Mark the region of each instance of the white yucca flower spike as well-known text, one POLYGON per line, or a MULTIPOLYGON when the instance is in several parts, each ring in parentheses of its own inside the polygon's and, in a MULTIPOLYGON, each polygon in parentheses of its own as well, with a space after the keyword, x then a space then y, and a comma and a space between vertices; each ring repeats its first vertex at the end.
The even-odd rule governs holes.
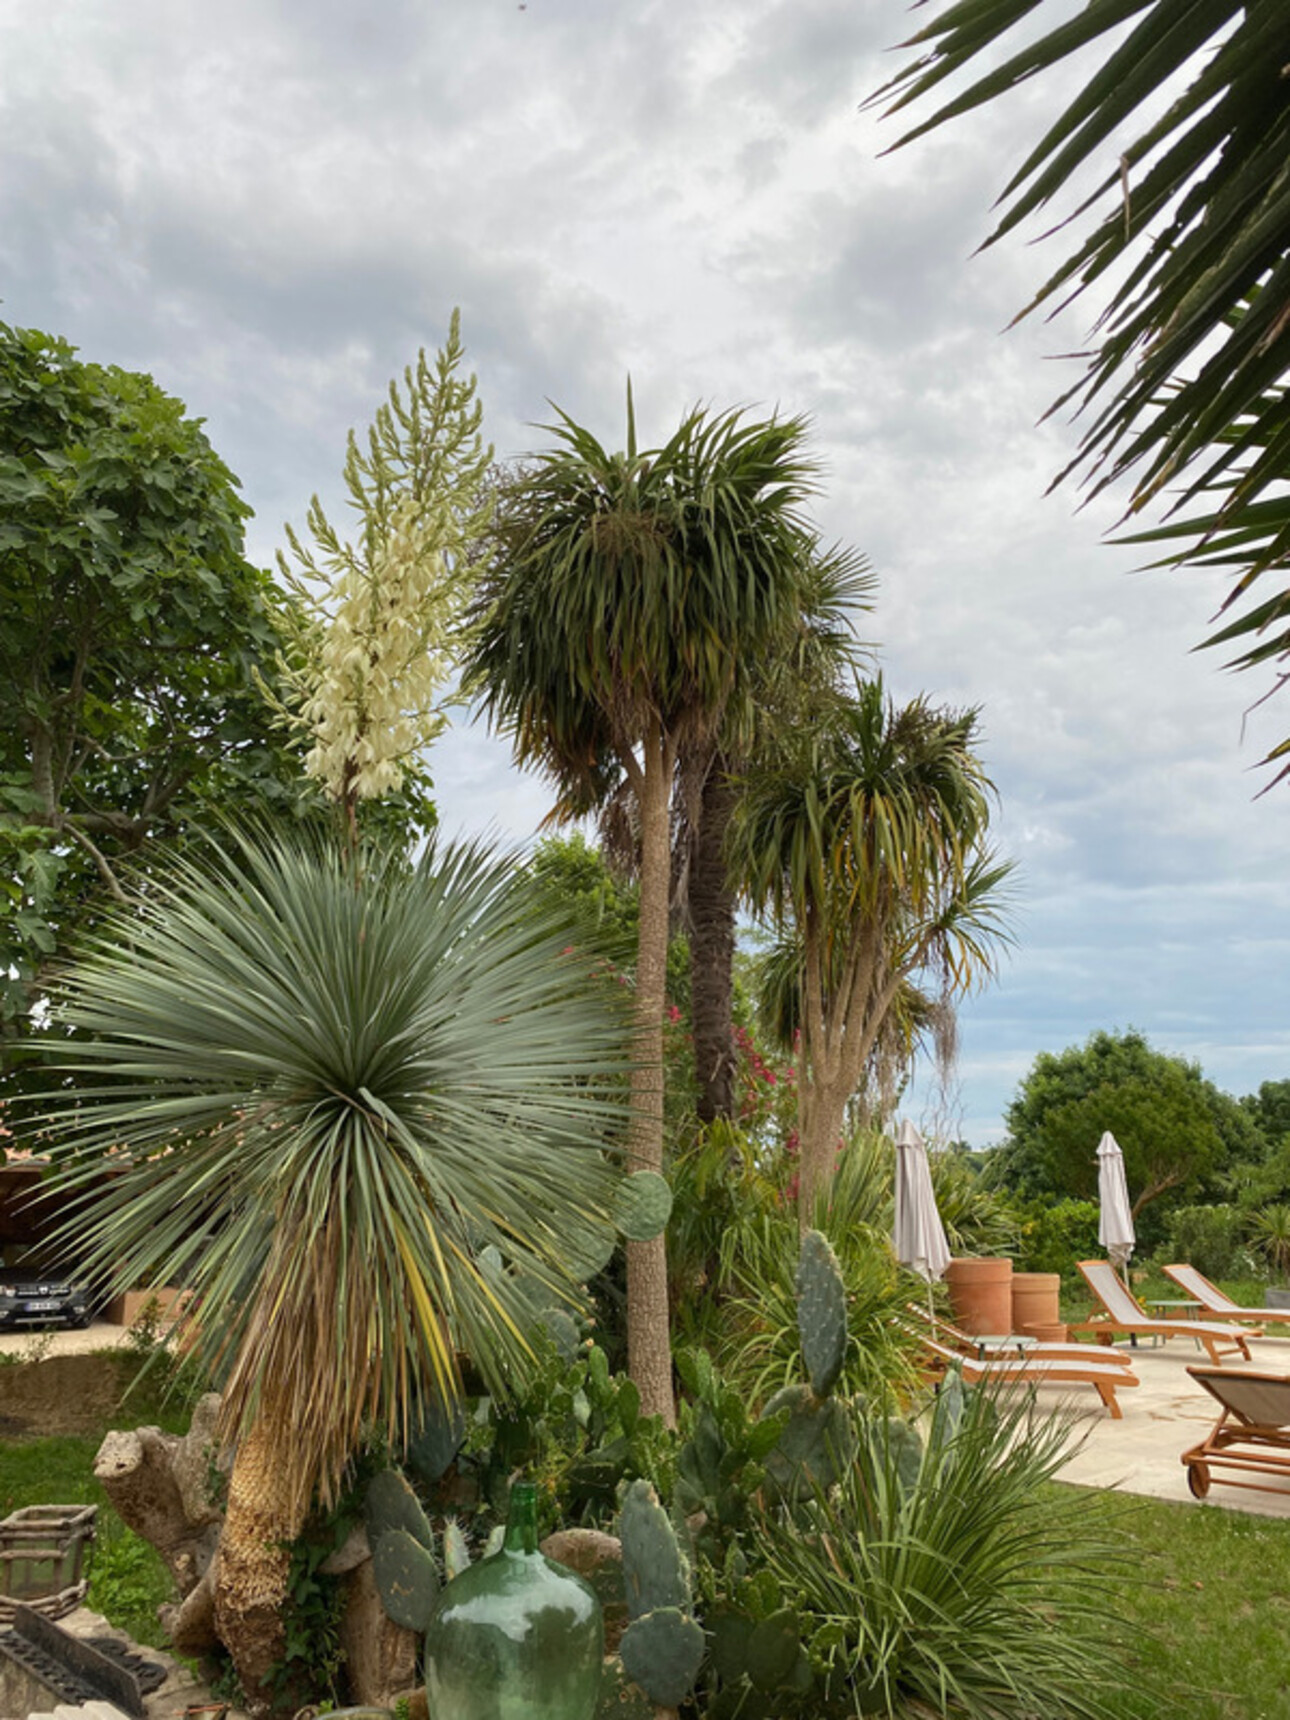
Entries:
POLYGON ((359 544, 342 541, 315 496, 307 519, 313 547, 286 528, 294 565, 280 552, 278 566, 302 607, 291 626, 289 659, 283 665, 294 696, 289 718, 312 738, 304 767, 336 799, 349 804, 399 789, 419 754, 446 725, 439 698, 450 667, 455 633, 470 594, 469 549, 489 523, 485 484, 493 450, 482 442, 475 379, 457 376, 462 359, 458 313, 454 311, 446 344, 430 365, 423 350, 377 412, 363 452, 351 431, 344 474, 351 502, 363 520, 359 544))

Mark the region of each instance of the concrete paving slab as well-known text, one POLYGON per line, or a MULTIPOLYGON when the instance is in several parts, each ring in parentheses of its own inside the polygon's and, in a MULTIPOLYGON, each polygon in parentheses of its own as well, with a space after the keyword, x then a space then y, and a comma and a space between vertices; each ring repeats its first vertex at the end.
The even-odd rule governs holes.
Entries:
MULTIPOLYGON (((1088 1391, 1070 1393, 1067 1406, 1078 1412, 1083 1443, 1058 1477, 1077 1485, 1108 1489, 1201 1506, 1190 1494, 1181 1453, 1199 1442, 1218 1419, 1219 1407, 1207 1391, 1187 1374, 1187 1366, 1208 1362, 1194 1342, 1179 1336, 1153 1347, 1150 1340, 1140 1340, 1136 1349, 1123 1342, 1115 1347, 1130 1354, 1140 1386, 1118 1394, 1124 1417, 1116 1421, 1100 1408, 1088 1411, 1088 1391)), ((1290 1517, 1290 1483, 1272 1482, 1273 1491, 1250 1491, 1224 1484, 1216 1478, 1205 1508, 1233 1509, 1266 1516, 1290 1517)), ((1225 1372, 1243 1365, 1290 1376, 1290 1337, 1270 1337, 1251 1340, 1252 1362, 1224 1359, 1225 1372)), ((1040 1393, 1040 1403, 1055 1401, 1055 1390, 1040 1393)))
POLYGON ((129 1337, 129 1328, 102 1320, 94 1320, 89 1327, 79 1330, 56 1328, 44 1330, 25 1329, 0 1333, 0 1354, 14 1355, 21 1359, 41 1360, 53 1356, 88 1354, 97 1351, 120 1347, 129 1337))

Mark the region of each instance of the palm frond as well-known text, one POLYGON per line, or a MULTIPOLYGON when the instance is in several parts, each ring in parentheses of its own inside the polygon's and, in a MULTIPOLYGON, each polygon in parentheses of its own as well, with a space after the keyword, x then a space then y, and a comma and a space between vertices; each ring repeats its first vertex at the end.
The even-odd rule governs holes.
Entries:
MULTIPOLYGON (((1099 158, 1122 128, 1138 128, 1057 231, 1074 224, 1084 233, 1023 312, 1060 304, 1098 284, 1108 285, 1085 375, 1055 403, 1090 413, 1076 457, 1059 477, 1082 468, 1094 494, 1121 479, 1131 482, 1129 512, 1137 513, 1170 484, 1178 487, 1169 512, 1188 507, 1206 490, 1221 497, 1209 516, 1188 522, 1179 535, 1223 536, 1242 573, 1235 597, 1287 559, 1283 483, 1290 440, 1282 383, 1290 361, 1290 12, 1279 0, 1094 0, 977 78, 899 138, 897 148, 1114 34, 1101 63, 1024 159, 1003 190, 991 245, 1045 208, 1099 158)), ((1039 0, 957 0, 907 43, 917 54, 872 98, 893 113, 935 96, 1039 9, 1039 0)), ((1284 592, 1221 636, 1261 639, 1271 618, 1284 615, 1284 592)), ((1284 630, 1270 649, 1254 647, 1234 662, 1245 669, 1285 654, 1284 630)))

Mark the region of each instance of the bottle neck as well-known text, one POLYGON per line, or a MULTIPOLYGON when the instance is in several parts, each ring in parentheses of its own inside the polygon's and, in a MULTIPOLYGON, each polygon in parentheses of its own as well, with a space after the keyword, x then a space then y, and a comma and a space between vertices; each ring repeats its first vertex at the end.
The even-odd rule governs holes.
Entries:
POLYGON ((533 1482, 514 1482, 510 1491, 504 1548, 507 1552, 533 1554, 537 1552, 537 1489, 533 1482))

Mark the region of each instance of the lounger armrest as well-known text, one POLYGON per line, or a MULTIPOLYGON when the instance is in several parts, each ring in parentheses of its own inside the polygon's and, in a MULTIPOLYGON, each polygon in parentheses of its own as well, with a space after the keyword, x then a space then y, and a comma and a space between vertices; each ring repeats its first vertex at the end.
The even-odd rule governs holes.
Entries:
POLYGON ((1115 1343, 1116 1331, 1123 1331, 1123 1326, 1118 1326, 1103 1314, 1089 1314, 1089 1318, 1066 1322, 1066 1332, 1082 1331, 1092 1338, 1097 1338, 1098 1343, 1115 1343))

